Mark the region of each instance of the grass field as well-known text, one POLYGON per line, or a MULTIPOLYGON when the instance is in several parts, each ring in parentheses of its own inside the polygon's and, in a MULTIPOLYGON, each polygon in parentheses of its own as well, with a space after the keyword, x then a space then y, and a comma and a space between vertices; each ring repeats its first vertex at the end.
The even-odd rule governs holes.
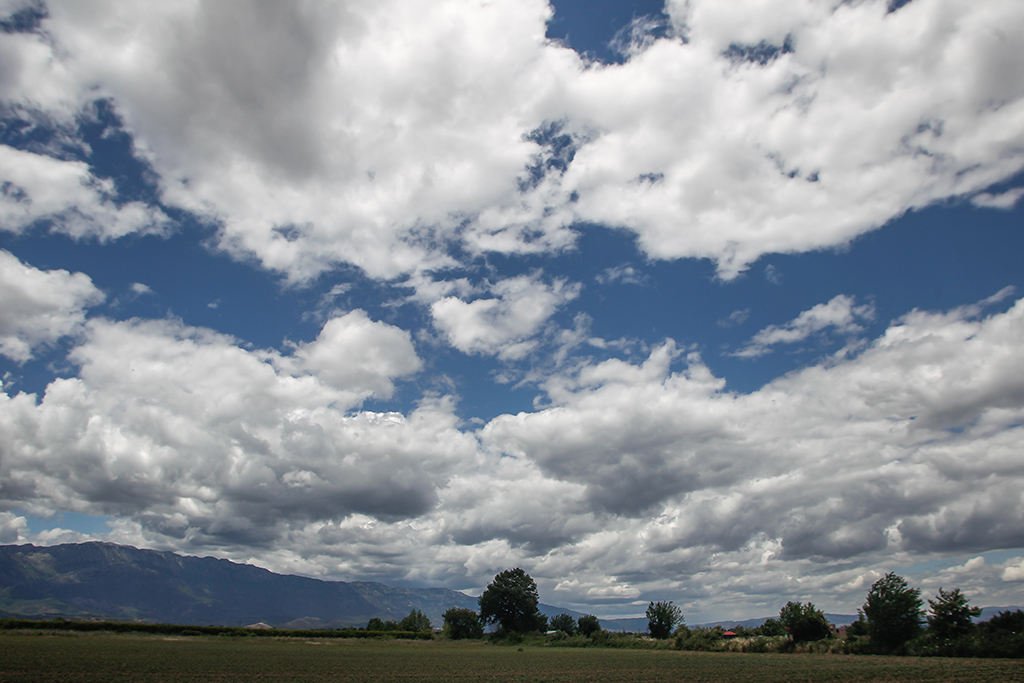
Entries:
POLYGON ((11 634, 0 635, 0 683, 48 681, 82 682, 289 681, 441 681, 662 682, 673 681, 692 682, 877 681, 993 682, 1024 681, 1024 662, 1017 660, 985 660, 898 658, 859 656, 704 653, 603 649, 518 648, 474 642, 437 642, 274 639, 209 637, 166 637, 130 634, 11 634))

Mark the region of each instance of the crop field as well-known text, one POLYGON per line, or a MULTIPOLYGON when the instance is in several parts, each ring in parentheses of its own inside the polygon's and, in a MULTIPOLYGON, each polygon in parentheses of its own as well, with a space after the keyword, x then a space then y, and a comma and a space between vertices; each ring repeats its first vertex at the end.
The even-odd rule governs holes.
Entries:
POLYGON ((24 634, 0 635, 0 683, 65 681, 69 682, 304 681, 354 682, 359 681, 434 681, 669 682, 697 682, 746 681, 762 683, 793 681, 933 681, 937 682, 1024 681, 1024 662, 1017 660, 984 660, 901 658, 859 656, 702 653, 644 650, 551 648, 498 646, 477 642, 438 642, 237 638, 209 636, 167 637, 149 635, 92 633, 24 634))

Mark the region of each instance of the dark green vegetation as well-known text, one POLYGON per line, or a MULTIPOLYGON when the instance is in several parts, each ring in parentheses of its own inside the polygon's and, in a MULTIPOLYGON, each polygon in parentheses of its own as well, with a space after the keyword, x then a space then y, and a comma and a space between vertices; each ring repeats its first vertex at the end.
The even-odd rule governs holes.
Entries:
POLYGON ((685 623, 681 609, 674 605, 672 601, 666 602, 651 602, 646 611, 646 616, 648 620, 648 630, 651 636, 657 639, 665 639, 671 635, 676 626, 685 623))
POLYGON ((290 638, 170 637, 102 634, 42 635, 9 634, 0 636, 0 680, 9 683, 62 681, 99 682, 260 681, 423 681, 446 680, 465 682, 483 681, 620 682, 692 682, 749 681, 753 683, 771 683, 793 681, 860 681, 971 682, 1024 680, 1024 662, 1009 660, 979 660, 822 656, 787 657, 770 655, 607 649, 585 650, 532 647, 501 647, 479 642, 439 642, 312 640, 290 638))
POLYGON ((919 589, 910 588, 905 580, 893 573, 889 573, 874 583, 869 591, 863 610, 867 623, 867 630, 874 647, 879 651, 888 652, 898 651, 906 643, 919 634, 923 618, 922 603, 919 589))
POLYGON ((822 612, 816 608, 811 602, 803 603, 790 601, 781 609, 779 621, 794 642, 811 642, 831 637, 831 627, 822 612))
POLYGON ((547 630, 547 619, 538 609, 539 601, 536 584, 530 576, 519 567, 499 573, 479 597, 480 621, 485 624, 497 623, 500 633, 526 633, 547 630))
POLYGON ((484 630, 478 615, 472 610, 464 608, 451 608, 443 614, 444 624, 443 631, 445 636, 454 640, 477 639, 483 636, 484 630))
POLYGON ((163 624, 123 622, 73 621, 61 620, 56 621, 0 619, 0 633, 26 632, 78 634, 93 633, 130 634, 149 634, 165 636, 194 636, 203 635, 266 638, 295 637, 310 638, 349 638, 364 639, 375 638, 430 639, 434 633, 426 630, 404 631, 392 621, 393 628, 364 629, 352 627, 341 629, 258 629, 239 627, 163 624))
POLYGON ((928 600, 931 613, 927 616, 928 626, 938 640, 947 642, 961 638, 970 634, 973 629, 973 623, 972 618, 980 616, 982 609, 975 607, 971 607, 966 598, 958 589, 948 592, 940 588, 938 596, 935 600, 928 600))
POLYGON ((579 626, 576 619, 568 614, 559 614, 549 620, 549 629, 562 632, 569 636, 574 636, 579 630, 579 626))

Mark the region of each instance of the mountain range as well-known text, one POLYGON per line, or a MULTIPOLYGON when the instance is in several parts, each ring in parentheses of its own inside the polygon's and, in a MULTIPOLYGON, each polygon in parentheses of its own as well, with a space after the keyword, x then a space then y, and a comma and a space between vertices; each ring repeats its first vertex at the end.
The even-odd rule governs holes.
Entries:
MULTIPOLYGON (((42 547, 27 544, 0 546, 0 618, 56 618, 131 621, 193 625, 248 625, 260 623, 283 628, 336 628, 365 625, 370 618, 398 621, 415 609, 425 613, 436 627, 442 625, 442 614, 451 607, 478 609, 477 598, 445 588, 402 588, 375 582, 342 582, 279 574, 254 566, 208 557, 200 558, 109 543, 90 542, 42 547)), ((608 630, 644 630, 647 620, 604 620, 601 625, 608 630)), ((549 617, 566 612, 576 618, 584 614, 541 603, 540 611, 549 617)))
MULTIPOLYGON (((435 626, 441 626, 443 612, 452 607, 478 609, 477 598, 450 589, 396 587, 374 582, 342 582, 279 574, 254 566, 208 557, 200 558, 109 543, 92 542, 41 547, 30 545, 0 545, 0 617, 88 619, 200 625, 240 626, 261 623, 282 628, 336 628, 365 625, 370 618, 398 621, 413 610, 421 610, 435 626)), ((603 628, 614 631, 644 632, 648 626, 646 618, 600 619, 603 628)), ((766 617, 738 621, 723 621, 691 626, 757 627, 766 617)), ((578 619, 583 613, 541 603, 539 610, 548 617, 566 613, 578 619)), ((841 627, 856 620, 857 615, 825 614, 831 623, 841 627)), ((1016 608, 986 608, 981 619, 991 618, 999 610, 1016 608)))

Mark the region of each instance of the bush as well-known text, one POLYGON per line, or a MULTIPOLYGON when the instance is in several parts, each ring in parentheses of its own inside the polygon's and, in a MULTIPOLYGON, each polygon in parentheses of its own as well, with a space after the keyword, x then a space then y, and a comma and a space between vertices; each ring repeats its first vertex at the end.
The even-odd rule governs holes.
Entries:
POLYGON ((475 611, 465 608, 453 608, 447 610, 443 615, 444 623, 443 630, 445 635, 453 640, 466 639, 477 639, 483 636, 483 626, 475 611))
POLYGON ((576 634, 578 627, 576 620, 567 614, 559 614, 551 619, 549 623, 549 630, 561 631, 567 636, 571 636, 576 634))
POLYGON ((977 645, 976 656, 983 657, 1018 658, 1024 658, 1024 611, 1017 610, 1013 612, 1007 611, 1001 612, 990 620, 977 625, 977 645))
POLYGON ((674 640, 675 649, 694 651, 719 651, 724 649, 723 630, 718 626, 708 628, 698 627, 683 629, 678 629, 674 640))
POLYGON ((810 602, 805 604, 791 601, 786 604, 780 612, 779 620, 794 642, 814 642, 831 637, 831 627, 821 611, 810 602))
POLYGON ((413 609, 409 615, 402 619, 399 625, 399 630, 415 632, 420 631, 432 631, 432 625, 429 618, 419 610, 413 609))

